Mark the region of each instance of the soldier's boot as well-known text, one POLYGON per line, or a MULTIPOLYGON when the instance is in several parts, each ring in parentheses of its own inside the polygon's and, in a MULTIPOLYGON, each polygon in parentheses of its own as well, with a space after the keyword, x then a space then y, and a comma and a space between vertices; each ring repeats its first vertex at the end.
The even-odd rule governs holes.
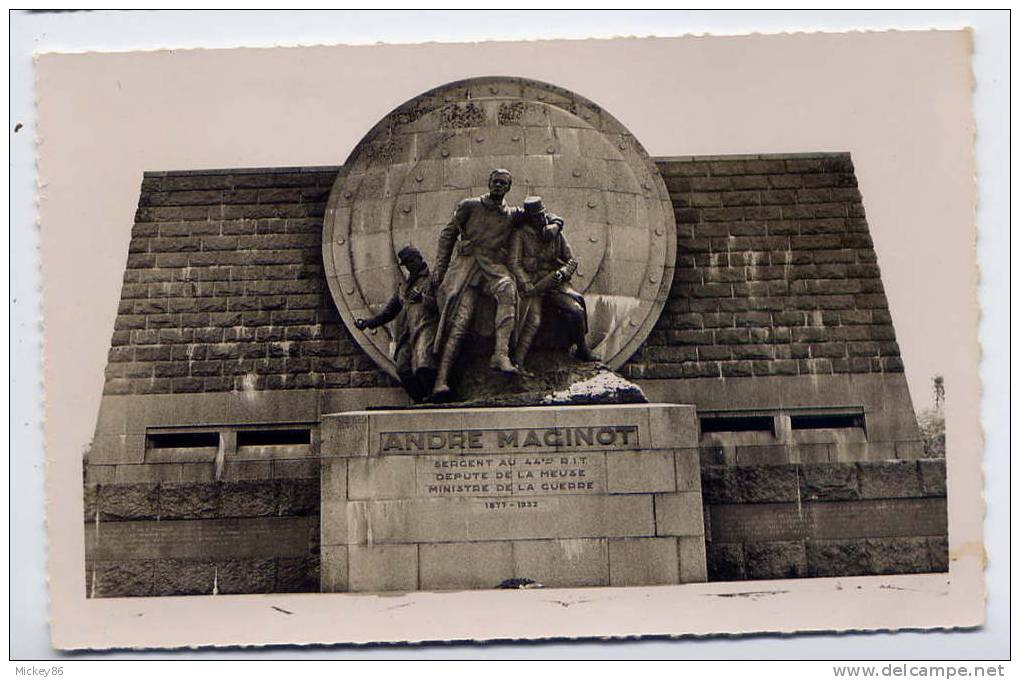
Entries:
POLYGON ((462 342, 467 333, 472 319, 475 301, 473 292, 468 288, 456 309, 451 319, 447 338, 440 355, 440 360, 431 393, 430 400, 439 402, 449 399, 452 391, 449 385, 449 378, 450 372, 459 353, 462 342))
POLYGON ((453 352, 445 351, 440 362, 435 381, 430 397, 431 401, 442 401, 450 396, 451 390, 448 384, 448 378, 450 370, 452 366, 453 356, 453 352))
POLYGON ((594 354, 588 347, 585 340, 585 335, 584 331, 583 320, 578 319, 572 333, 575 346, 574 357, 580 361, 589 362, 596 362, 600 361, 599 357, 594 354))
POLYGON ((516 288, 512 280, 504 277, 497 285, 494 292, 494 296, 496 300, 495 327, 495 346, 489 367, 507 375, 516 375, 520 372, 509 357, 509 346, 515 323, 516 307, 517 301, 516 288))
POLYGON ((538 330, 538 326, 533 324, 526 323, 521 330, 519 338, 512 357, 513 363, 521 369, 523 369, 525 360, 536 335, 538 330))
POLYGON ((397 373, 402 386, 415 403, 421 402, 428 394, 417 379, 414 373, 409 372, 405 373, 397 373))
POLYGON ((586 362, 597 362, 601 359, 591 351, 582 340, 581 342, 577 344, 574 355, 578 360, 586 362))
POLYGON ((451 334, 442 353, 430 398, 433 401, 443 401, 451 396, 451 389, 448 384, 449 374, 463 338, 463 331, 456 327, 451 330, 451 334))
POLYGON ((496 348, 493 353, 490 363, 490 368, 508 375, 515 375, 520 373, 519 369, 514 364, 509 357, 508 350, 509 341, 512 330, 512 326, 509 324, 496 328, 496 348))
POLYGON ((425 366, 418 368, 415 372, 415 380, 420 387, 423 394, 423 399, 431 394, 436 378, 436 369, 430 366, 425 366))

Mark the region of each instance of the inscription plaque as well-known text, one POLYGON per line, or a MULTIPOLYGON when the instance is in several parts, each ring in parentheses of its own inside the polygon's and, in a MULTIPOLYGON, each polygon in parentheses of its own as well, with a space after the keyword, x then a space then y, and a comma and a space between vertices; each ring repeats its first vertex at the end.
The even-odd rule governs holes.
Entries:
POLYGON ((552 495, 567 494, 605 493, 606 487, 605 454, 599 453, 567 454, 557 453, 460 456, 423 456, 417 460, 417 473, 418 495, 425 497, 552 495))

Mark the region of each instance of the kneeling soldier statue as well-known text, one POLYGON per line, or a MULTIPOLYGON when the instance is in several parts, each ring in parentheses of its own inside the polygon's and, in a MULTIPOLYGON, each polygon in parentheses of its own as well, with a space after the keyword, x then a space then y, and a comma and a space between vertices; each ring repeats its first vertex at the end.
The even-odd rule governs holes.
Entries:
POLYGON ((569 285, 578 265, 563 231, 562 221, 549 222, 541 197, 526 197, 523 205, 524 217, 522 225, 514 231, 510 239, 508 265, 516 278, 521 301, 518 317, 520 325, 513 355, 514 364, 521 367, 534 340, 542 320, 543 305, 555 312, 556 324, 564 330, 574 350, 574 356, 583 361, 597 361, 584 341, 587 331, 587 312, 583 296, 569 285))
POLYGON ((436 297, 428 265, 420 251, 409 244, 398 252, 398 261, 408 272, 408 280, 401 285, 378 315, 368 319, 355 319, 355 326, 360 330, 376 328, 396 319, 396 348, 394 358, 398 375, 404 388, 415 402, 420 402, 430 394, 435 380, 435 363, 432 347, 436 333, 437 315, 436 297))

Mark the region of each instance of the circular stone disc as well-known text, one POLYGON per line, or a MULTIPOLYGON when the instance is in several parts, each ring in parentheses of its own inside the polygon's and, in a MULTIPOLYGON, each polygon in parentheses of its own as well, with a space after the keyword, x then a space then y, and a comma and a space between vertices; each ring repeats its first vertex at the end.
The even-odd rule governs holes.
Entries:
POLYGON ((662 310, 672 282, 676 251, 676 227, 669 195, 655 165, 637 140, 614 118, 589 100, 549 84, 517 78, 485 77, 451 83, 422 94, 392 111, 362 139, 340 170, 327 205, 323 234, 323 258, 331 294, 351 334, 380 366, 395 376, 393 338, 388 327, 359 332, 353 320, 378 313, 402 280, 395 253, 410 242, 434 265, 438 236, 461 199, 486 194, 489 172, 497 166, 511 170, 514 182, 506 203, 519 206, 527 195, 541 195, 547 209, 565 219, 564 232, 580 264, 571 284, 585 296, 589 320, 588 344, 614 370, 624 363, 647 337, 662 310))

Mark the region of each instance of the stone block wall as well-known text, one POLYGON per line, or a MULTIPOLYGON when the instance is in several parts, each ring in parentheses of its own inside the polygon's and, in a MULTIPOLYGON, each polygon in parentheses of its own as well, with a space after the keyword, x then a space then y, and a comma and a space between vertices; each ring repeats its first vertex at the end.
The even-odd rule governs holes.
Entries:
POLYGON ((323 210, 338 169, 334 168, 282 168, 278 169, 145 173, 135 219, 106 373, 105 394, 193 393, 389 385, 387 378, 350 338, 330 299, 322 264, 321 242, 323 210))
POLYGON ((696 157, 657 160, 673 203, 678 227, 677 267, 668 304, 644 348, 629 361, 626 371, 631 378, 724 378, 781 375, 816 375, 902 372, 903 367, 850 154, 832 154, 696 157))
MULTIPOLYGON (((352 341, 330 300, 322 267, 322 214, 338 167, 145 173, 108 361, 105 394, 133 394, 385 386, 393 383, 352 341)), ((849 153, 656 159, 674 206, 678 229, 677 267, 669 302, 648 340, 622 370, 631 379, 898 373, 903 367, 849 153)))
POLYGON ((244 411, 232 410, 233 401, 221 394, 215 402, 207 398, 196 403, 190 394, 105 397, 96 431, 126 434, 97 434, 84 469, 84 509, 87 594, 94 597, 316 591, 318 587, 319 452, 317 415, 305 409, 318 403, 303 391, 291 390, 285 404, 269 400, 249 401, 244 411))
POLYGON ((227 479, 220 481, 183 481, 179 478, 160 482, 88 484, 85 488, 86 591, 87 597, 108 597, 297 592, 313 592, 319 590, 319 479, 316 465, 315 476, 280 479, 227 479))
POLYGON ((848 463, 815 463, 741 466, 701 465, 705 507, 709 580, 720 581, 937 572, 948 571, 945 460, 908 460, 848 463))

